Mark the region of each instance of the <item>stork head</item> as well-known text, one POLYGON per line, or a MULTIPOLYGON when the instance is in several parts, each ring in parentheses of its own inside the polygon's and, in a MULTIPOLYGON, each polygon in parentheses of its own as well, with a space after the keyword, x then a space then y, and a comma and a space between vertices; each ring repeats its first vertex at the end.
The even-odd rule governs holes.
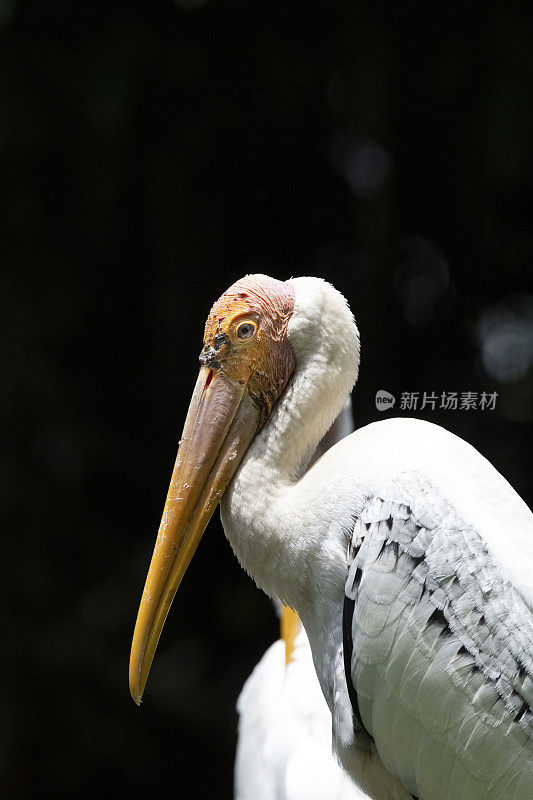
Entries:
POLYGON ((231 286, 213 306, 206 322, 204 337, 204 346, 200 355, 200 364, 214 372, 218 370, 228 379, 245 387, 260 412, 260 424, 266 420, 274 403, 282 392, 294 368, 294 356, 287 334, 288 323, 294 308, 294 290, 291 285, 262 275, 254 275, 245 277, 231 286))
POLYGON ((257 431, 264 423, 294 370, 295 360, 287 329, 295 303, 293 286, 262 275, 253 275, 241 279, 227 290, 213 306, 206 323, 203 348, 200 355, 200 370, 186 419, 150 567, 137 617, 130 659, 130 689, 135 702, 140 703, 160 634, 173 598, 210 518, 257 431))

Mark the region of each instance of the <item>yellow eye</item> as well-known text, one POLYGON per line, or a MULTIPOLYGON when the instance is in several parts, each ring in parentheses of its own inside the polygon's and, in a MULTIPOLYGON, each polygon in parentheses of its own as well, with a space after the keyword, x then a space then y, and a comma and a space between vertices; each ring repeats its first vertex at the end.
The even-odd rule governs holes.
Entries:
POLYGON ((255 331, 255 325, 249 322, 245 322, 240 324, 237 330, 237 337, 241 339, 249 339, 254 335, 255 331))

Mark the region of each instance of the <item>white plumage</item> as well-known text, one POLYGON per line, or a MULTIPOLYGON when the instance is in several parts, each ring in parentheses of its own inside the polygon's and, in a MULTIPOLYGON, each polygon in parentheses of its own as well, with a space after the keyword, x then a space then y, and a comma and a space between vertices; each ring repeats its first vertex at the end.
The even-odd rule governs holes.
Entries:
POLYGON ((235 766, 235 800, 362 800, 366 797, 353 783, 337 763, 332 753, 332 718, 318 683, 306 634, 303 628, 297 636, 291 662, 285 664, 285 643, 281 640, 274 642, 261 659, 243 687, 237 706, 239 714, 239 736, 235 766))
MULTIPOLYGON (((246 681, 237 703, 239 722, 235 769, 235 800, 362 800, 369 799, 354 784, 339 765, 332 751, 332 717, 321 691, 315 671, 308 639, 300 623, 294 646, 282 638, 271 645, 246 681)), ((341 413, 319 445, 313 458, 314 462, 335 443, 353 431, 352 405, 349 397, 341 413)))
POLYGON ((294 376, 263 429, 257 434, 221 503, 223 526, 240 562, 269 595, 276 594, 299 612, 309 637, 319 681, 333 715, 335 747, 343 763, 370 797, 430 800, 530 800, 533 795, 533 622, 533 520, 531 512, 504 478, 472 446, 439 427, 419 420, 391 419, 360 429, 327 452, 307 474, 302 474, 313 448, 339 411, 357 376, 360 343, 354 320, 342 296, 320 279, 305 278, 292 281, 297 299, 287 332, 297 360, 294 376), (361 722, 354 716, 344 669, 342 620, 347 573, 357 556, 363 579, 348 588, 357 609, 349 623, 354 645, 349 677, 359 700, 361 722), (377 513, 389 534, 382 555, 375 549, 384 536, 363 519, 377 513), (428 619, 440 607, 450 634, 440 638, 428 619), (367 546, 357 552, 359 533, 367 546), (426 568, 430 579, 421 592, 426 568), (415 541, 418 528, 425 534, 415 541))

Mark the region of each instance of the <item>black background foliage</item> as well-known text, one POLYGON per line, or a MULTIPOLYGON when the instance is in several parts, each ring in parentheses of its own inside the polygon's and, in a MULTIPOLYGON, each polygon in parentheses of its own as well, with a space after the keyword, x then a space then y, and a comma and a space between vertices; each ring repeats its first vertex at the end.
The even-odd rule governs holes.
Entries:
POLYGON ((240 0, 22 2, 0 1, 0 79, 2 392, 2 695, 0 736, 3 797, 67 796, 230 797, 236 722, 235 703, 240 686, 278 629, 269 602, 238 567, 215 516, 186 577, 166 626, 141 711, 127 694, 127 666, 131 633, 178 440, 195 377, 204 321, 211 304, 229 284, 246 272, 262 271, 280 278, 312 273, 330 279, 348 298, 360 326, 364 359, 354 401, 356 426, 378 419, 374 393, 385 388, 400 398, 402 391, 498 391, 495 411, 415 410, 414 414, 444 425, 476 445, 531 503, 532 301, 528 294, 533 250, 526 182, 532 130, 526 111, 533 84, 526 4, 371 3, 351 2, 264 3, 240 0))

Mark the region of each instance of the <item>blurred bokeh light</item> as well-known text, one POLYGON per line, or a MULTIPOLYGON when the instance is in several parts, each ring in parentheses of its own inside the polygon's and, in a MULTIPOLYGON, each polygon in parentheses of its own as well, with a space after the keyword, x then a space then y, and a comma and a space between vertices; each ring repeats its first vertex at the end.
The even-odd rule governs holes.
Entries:
POLYGON ((504 383, 515 382, 525 377, 533 365, 533 295, 515 294, 505 298, 499 303, 488 308, 482 315, 478 323, 477 332, 481 347, 482 363, 487 374, 495 380, 504 383))
POLYGON ((345 132, 337 132, 333 138, 331 149, 331 160, 334 167, 339 174, 345 178, 350 188, 355 195, 363 199, 371 199, 380 194, 389 176, 392 166, 392 157, 384 146, 373 140, 356 136, 345 132))
POLYGON ((444 318, 452 309, 454 298, 454 287, 451 281, 449 265, 442 252, 430 241, 420 236, 409 236, 402 239, 399 244, 398 265, 394 274, 393 283, 406 322, 416 327, 423 327, 436 320, 444 318))

